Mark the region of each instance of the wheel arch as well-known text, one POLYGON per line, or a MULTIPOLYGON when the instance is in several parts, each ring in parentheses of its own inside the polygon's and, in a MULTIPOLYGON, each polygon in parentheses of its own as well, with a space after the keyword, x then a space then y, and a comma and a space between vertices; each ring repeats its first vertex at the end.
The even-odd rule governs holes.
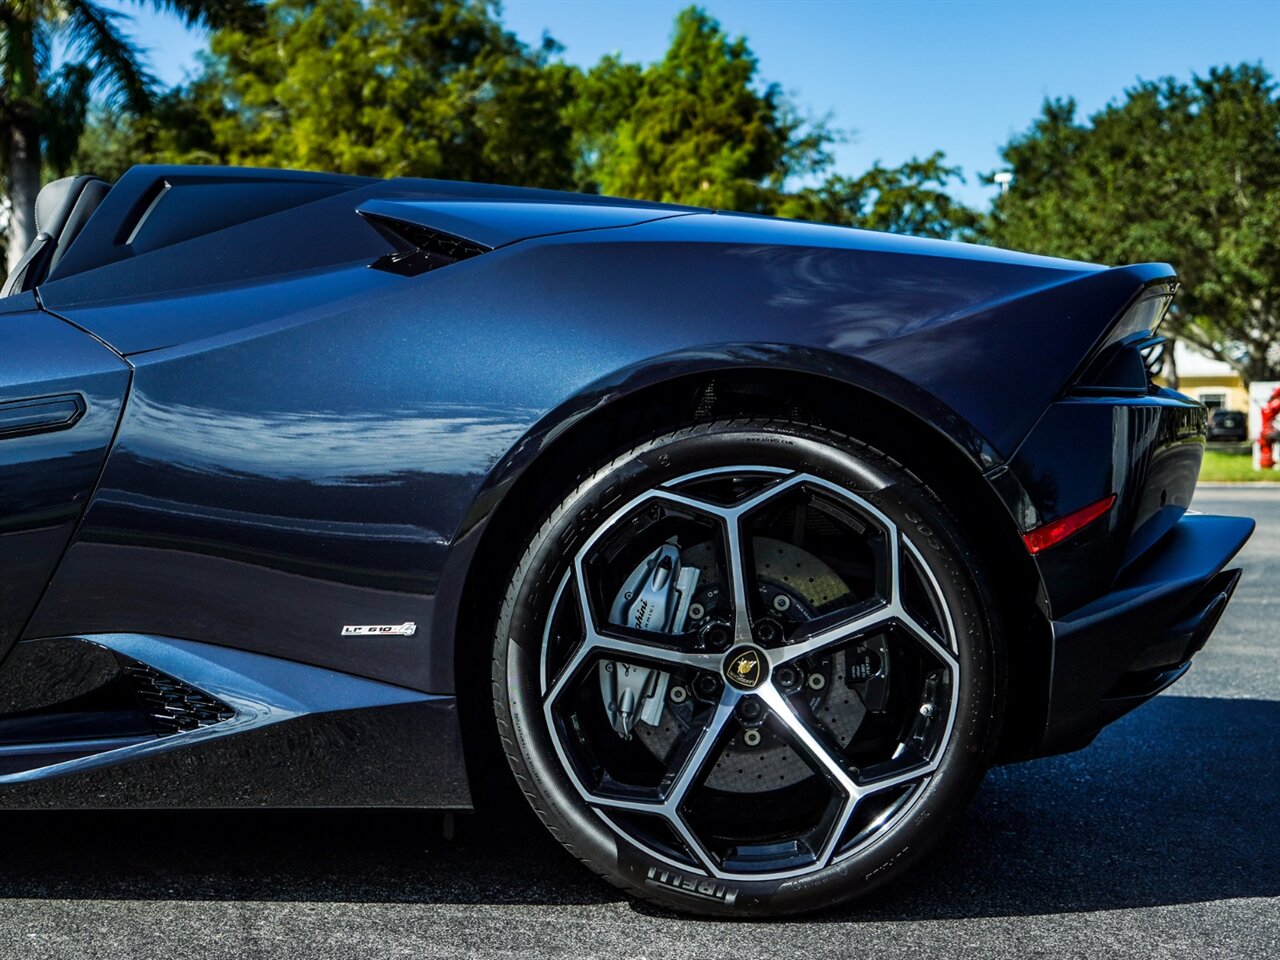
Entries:
POLYGON ((949 490, 949 506, 990 569, 1008 643, 1008 699, 998 757, 1019 757, 1034 751, 1046 717, 1052 640, 1048 623, 1035 605, 1040 579, 1018 536, 1014 520, 983 474, 995 463, 991 448, 970 427, 925 391, 863 361, 819 351, 749 346, 658 359, 604 378, 542 418, 492 470, 460 527, 441 583, 431 631, 441 662, 452 662, 472 784, 507 770, 492 731, 490 686, 491 634, 507 580, 533 530, 572 485, 602 462, 645 439, 698 420, 784 416, 817 424, 857 437, 897 460, 935 489, 949 490))

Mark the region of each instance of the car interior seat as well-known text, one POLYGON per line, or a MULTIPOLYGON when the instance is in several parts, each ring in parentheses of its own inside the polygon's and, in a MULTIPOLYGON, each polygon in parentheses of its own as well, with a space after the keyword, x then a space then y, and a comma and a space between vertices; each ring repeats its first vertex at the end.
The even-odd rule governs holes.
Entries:
POLYGON ((112 185, 93 175, 81 175, 53 181, 43 187, 37 197, 35 208, 36 237, 8 277, 0 293, 1 298, 33 289, 48 276, 110 190, 112 185))

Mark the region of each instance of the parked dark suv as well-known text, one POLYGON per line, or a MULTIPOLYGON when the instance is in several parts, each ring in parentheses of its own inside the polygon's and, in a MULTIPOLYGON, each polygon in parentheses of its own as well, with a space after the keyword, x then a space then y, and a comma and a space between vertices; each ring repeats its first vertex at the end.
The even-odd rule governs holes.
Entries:
POLYGON ((1217 409, 1212 411, 1207 428, 1207 440, 1212 441, 1224 442, 1228 441, 1241 442, 1247 440, 1247 417, 1243 412, 1230 410, 1217 409))

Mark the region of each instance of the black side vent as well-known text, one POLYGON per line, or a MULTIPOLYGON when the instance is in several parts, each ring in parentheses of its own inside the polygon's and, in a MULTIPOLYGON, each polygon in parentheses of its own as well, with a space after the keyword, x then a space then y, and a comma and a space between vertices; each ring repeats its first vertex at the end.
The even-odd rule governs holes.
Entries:
POLYGON ((1148 394, 1154 387, 1155 378, 1162 370, 1165 338, 1143 331, 1108 346, 1090 365, 1072 391, 1078 395, 1126 396, 1148 394))
POLYGON ((132 684, 139 703, 155 728, 157 735, 164 736, 209 726, 231 719, 236 715, 231 707, 209 695, 137 661, 122 659, 123 671, 132 684))
POLYGON ((397 248, 395 252, 382 257, 370 265, 374 269, 382 270, 404 276, 414 276, 489 252, 491 248, 457 236, 400 220, 362 213, 363 218, 397 248))
POLYGON ((1162 373, 1165 355, 1166 341, 1165 337, 1155 336, 1138 346, 1147 374, 1149 384, 1153 386, 1156 378, 1162 373))

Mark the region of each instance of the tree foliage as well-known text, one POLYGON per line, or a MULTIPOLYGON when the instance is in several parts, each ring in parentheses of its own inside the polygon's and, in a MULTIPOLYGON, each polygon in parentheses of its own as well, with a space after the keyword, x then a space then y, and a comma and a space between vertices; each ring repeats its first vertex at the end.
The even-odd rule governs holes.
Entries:
MULTIPOLYGON (((0 0, 0 151, 6 192, 12 204, 10 229, 16 250, 20 252, 34 236, 34 203, 45 162, 59 173, 75 154, 92 98, 121 112, 143 115, 152 107, 156 84, 127 29, 127 19, 121 11, 90 0, 0 0), (54 50, 59 48, 65 61, 55 69, 54 50)), ((257 21, 256 0, 151 0, 150 6, 174 13, 191 25, 225 26, 234 24, 251 29, 257 21)))
POLYGON ((898 167, 886 168, 878 162, 862 175, 852 178, 840 175, 830 176, 821 186, 805 189, 784 199, 778 211, 781 216, 939 239, 973 239, 980 219, 977 213, 954 199, 946 190, 952 182, 963 179, 959 168, 945 164, 945 155, 939 151, 924 159, 914 158, 898 167))
POLYGON ((197 127, 210 135, 207 143, 172 144, 150 139, 151 155, 187 161, 207 156, 227 163, 320 169, 377 176, 406 175, 570 187, 573 179, 566 163, 572 135, 561 114, 575 93, 570 71, 547 61, 554 46, 532 51, 500 26, 491 0, 271 0, 266 9, 266 29, 258 34, 229 29, 214 34, 201 76, 185 92, 188 111, 199 118, 197 127))
POLYGON ((629 104, 614 103, 607 109, 621 121, 600 156, 596 173, 601 191, 637 198, 695 204, 742 211, 771 212, 778 206, 788 177, 822 169, 829 164, 832 136, 823 124, 808 123, 796 115, 775 84, 757 88, 758 63, 743 38, 730 39, 715 20, 694 6, 679 13, 670 47, 663 60, 645 69, 637 79, 619 86, 633 95, 629 104))
POLYGON ((1246 380, 1280 378, 1280 103, 1273 78, 1258 65, 1215 69, 1184 83, 1170 78, 1137 84, 1122 98, 1080 123, 1072 100, 1049 101, 1031 128, 1005 145, 1001 154, 1015 177, 1012 186, 996 200, 988 228, 991 239, 1003 246, 1115 264, 1164 260, 1176 266, 1183 286, 1170 321, 1174 333, 1235 367, 1246 380))
POLYGON ((833 136, 823 124, 801 120, 775 86, 758 82, 756 61, 744 39, 730 39, 716 21, 694 6, 679 14, 667 56, 646 68, 610 55, 586 71, 563 63, 554 39, 533 50, 502 28, 492 0, 272 0, 266 7, 266 29, 258 34, 226 29, 214 35, 200 76, 166 107, 171 116, 115 124, 89 138, 89 149, 108 158, 132 152, 152 159, 304 167, 362 174, 432 176, 582 190, 769 213, 782 201, 787 178, 825 168, 833 136), (175 142, 168 120, 182 120, 189 132, 175 142))
POLYGON ((573 133, 570 162, 573 168, 576 188, 584 192, 600 193, 599 170, 605 157, 612 155, 616 148, 619 128, 630 116, 633 107, 640 95, 644 72, 642 65, 624 61, 614 53, 601 59, 597 65, 586 71, 574 71, 575 95, 565 109, 564 118, 573 133))

